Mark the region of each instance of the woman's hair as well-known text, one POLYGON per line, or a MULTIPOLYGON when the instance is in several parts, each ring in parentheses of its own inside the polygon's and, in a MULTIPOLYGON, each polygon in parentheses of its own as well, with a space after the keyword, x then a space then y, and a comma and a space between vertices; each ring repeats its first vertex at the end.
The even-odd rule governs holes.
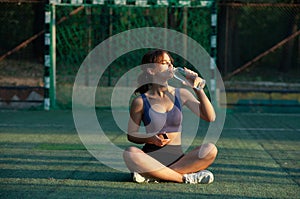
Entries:
POLYGON ((143 56, 142 61, 142 67, 141 65, 142 72, 139 76, 137 82, 138 80, 138 85, 142 85, 134 91, 136 92, 134 93, 138 93, 142 94, 146 92, 151 88, 152 84, 153 83, 149 83, 152 80, 152 76, 147 72, 147 68, 148 68, 151 66, 146 64, 157 63, 161 63, 163 60, 163 55, 166 54, 170 57, 172 63, 173 63, 173 59, 167 51, 162 50, 158 49, 159 50, 154 50, 150 51, 143 56), (145 83, 147 81, 148 83, 145 83))

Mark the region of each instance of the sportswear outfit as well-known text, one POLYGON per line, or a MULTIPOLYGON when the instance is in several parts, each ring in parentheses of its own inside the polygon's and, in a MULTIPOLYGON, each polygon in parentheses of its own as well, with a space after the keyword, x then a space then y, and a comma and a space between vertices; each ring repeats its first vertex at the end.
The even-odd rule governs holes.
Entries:
MULTIPOLYGON (((146 133, 160 133, 181 132, 182 128, 182 117, 181 103, 179 89, 175 88, 175 98, 173 107, 171 110, 164 113, 158 112, 152 109, 150 103, 145 94, 141 94, 143 101, 143 105, 144 113, 142 117, 142 120, 146 129, 146 133)), ((166 166, 170 166, 184 156, 181 145, 167 145, 160 147, 153 144, 147 144, 147 143, 143 146, 142 150, 150 156, 157 160, 166 166)), ((183 182, 193 184, 199 183, 200 184, 208 184, 214 181, 214 176, 210 171, 204 170, 195 173, 185 174, 183 176, 183 182)), ((159 179, 147 178, 136 172, 133 172, 133 181, 139 183, 145 183, 152 182, 157 183, 160 181, 159 179)))
MULTIPOLYGON (((144 112, 142 119, 147 133, 157 133, 181 132, 182 128, 182 116, 181 103, 179 89, 175 88, 175 98, 173 108, 169 111, 164 113, 158 112, 152 109, 150 103, 145 94, 141 94, 142 100, 143 98, 144 112)), ((184 154, 182 150, 181 145, 166 145, 162 147, 157 146, 153 144, 145 144, 142 149, 146 153, 160 162, 166 166, 169 166, 180 159, 184 154)))

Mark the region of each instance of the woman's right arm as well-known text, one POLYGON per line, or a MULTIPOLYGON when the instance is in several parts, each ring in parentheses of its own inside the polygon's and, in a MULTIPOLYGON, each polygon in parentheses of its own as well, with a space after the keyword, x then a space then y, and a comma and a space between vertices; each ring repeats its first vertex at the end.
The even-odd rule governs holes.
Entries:
POLYGON ((145 143, 148 141, 146 137, 142 137, 141 135, 142 135, 139 131, 140 125, 142 120, 143 110, 143 102, 142 97, 136 97, 132 102, 130 109, 130 116, 128 124, 128 132, 127 136, 128 140, 134 143, 141 144, 145 143))

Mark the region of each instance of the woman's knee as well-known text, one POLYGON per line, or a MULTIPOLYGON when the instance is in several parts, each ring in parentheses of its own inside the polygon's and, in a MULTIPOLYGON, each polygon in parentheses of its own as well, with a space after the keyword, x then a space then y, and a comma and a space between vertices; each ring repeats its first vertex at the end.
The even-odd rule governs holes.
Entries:
POLYGON ((130 156, 138 151, 138 148, 131 146, 127 148, 123 151, 123 155, 124 159, 125 157, 129 157, 130 156))
POLYGON ((145 153, 140 149, 136 147, 132 146, 127 148, 126 148, 123 153, 123 156, 124 160, 132 160, 137 161, 137 159, 142 155, 140 154, 145 153))
POLYGON ((207 143, 202 145, 201 145, 199 149, 199 153, 198 155, 200 159, 203 158, 215 159, 216 155, 217 157, 218 150, 215 144, 211 143, 207 143))
POLYGON ((211 150, 210 149, 210 154, 212 158, 216 158, 217 154, 218 154, 218 150, 215 144, 211 143, 208 144, 211 146, 209 146, 211 150))

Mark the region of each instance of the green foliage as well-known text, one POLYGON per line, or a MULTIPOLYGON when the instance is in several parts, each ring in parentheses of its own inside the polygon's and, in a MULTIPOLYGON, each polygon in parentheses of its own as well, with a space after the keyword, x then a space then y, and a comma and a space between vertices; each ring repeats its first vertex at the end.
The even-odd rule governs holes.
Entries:
MULTIPOLYGON (((66 82, 66 77, 75 75, 80 65, 91 50, 107 38, 114 35, 130 29, 145 27, 160 27, 173 29, 185 33, 200 43, 208 52, 210 48, 210 8, 190 8, 184 11, 184 9, 179 7, 135 7, 125 6, 121 7, 115 6, 101 6, 97 5, 83 10, 57 26, 57 33, 56 37, 57 45, 57 75, 63 79, 57 81, 66 82), (185 15, 188 20, 184 21, 185 15)), ((115 61, 105 73, 104 76, 108 77, 114 81, 106 84, 110 85, 126 71, 131 68, 140 64, 142 55, 146 51, 142 50, 140 51, 126 54, 126 57, 122 57, 115 61)), ((71 11, 78 7, 72 6, 57 6, 56 13, 57 20, 65 16, 68 16, 71 11)))

